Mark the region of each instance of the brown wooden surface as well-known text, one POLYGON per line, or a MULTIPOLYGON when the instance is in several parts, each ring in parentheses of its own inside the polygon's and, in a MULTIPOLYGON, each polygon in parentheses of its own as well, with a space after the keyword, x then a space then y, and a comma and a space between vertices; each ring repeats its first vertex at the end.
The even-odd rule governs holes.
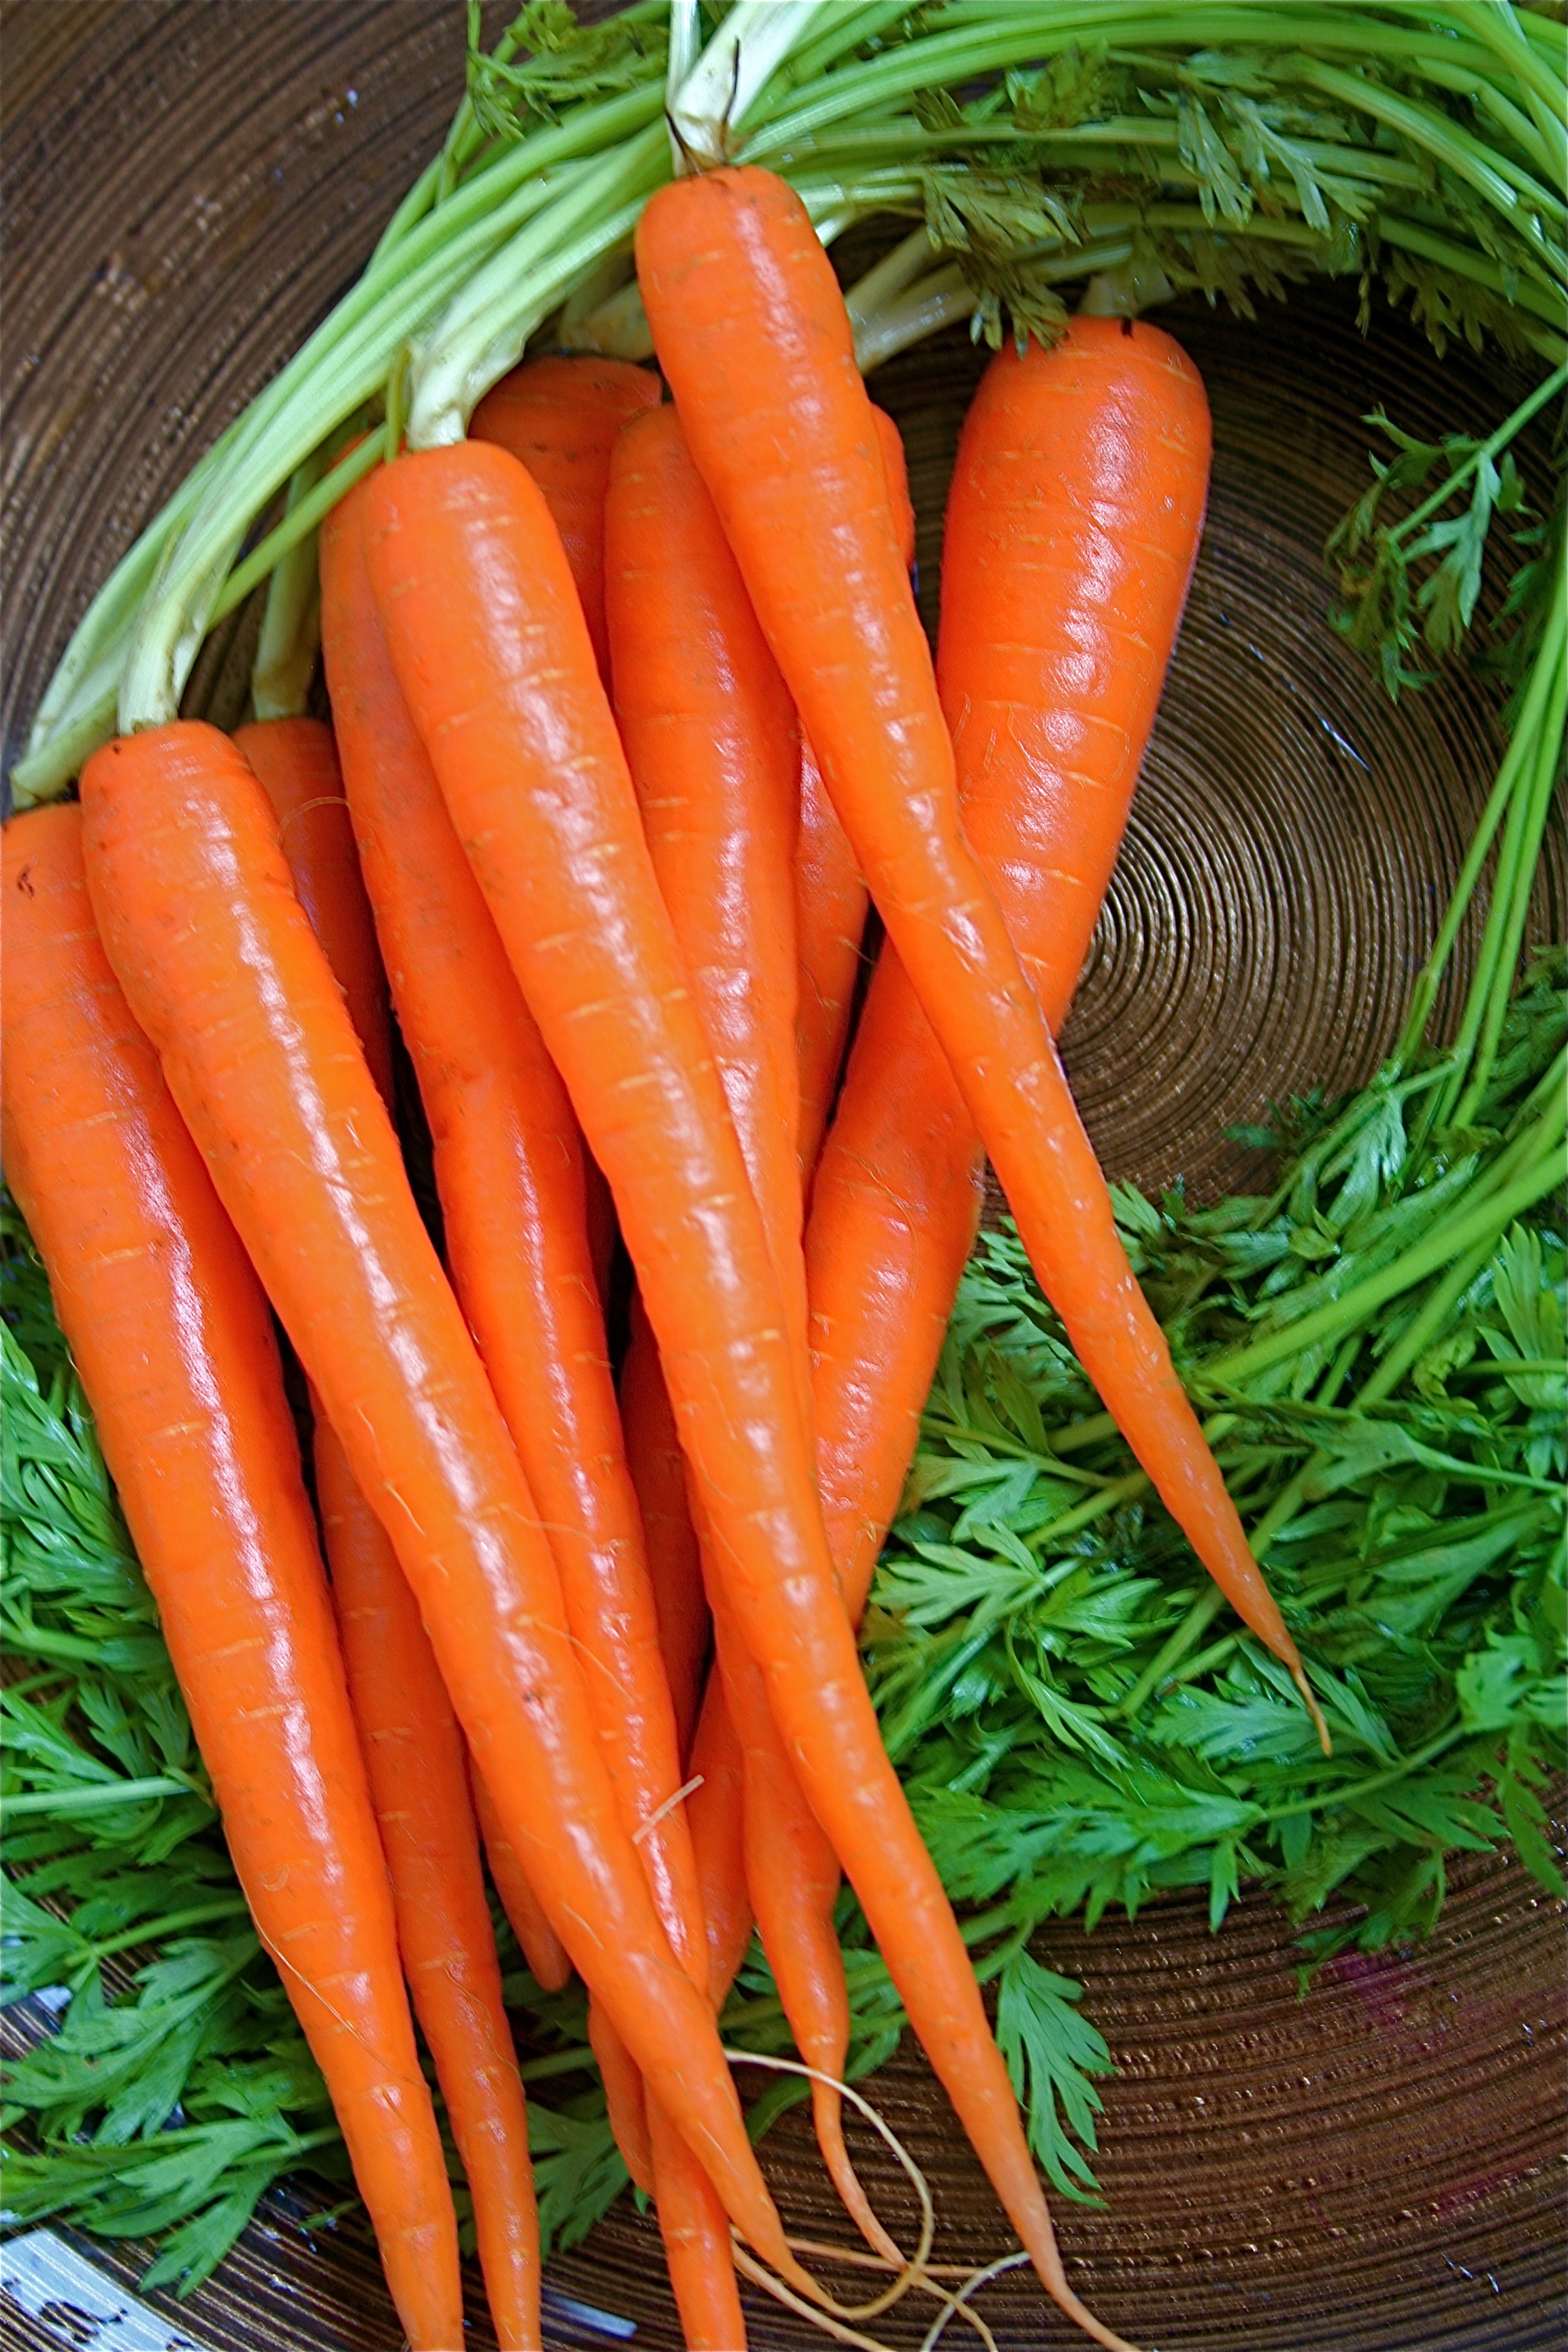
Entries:
MULTIPOLYGON (((1063 1047, 1110 1172, 1219 1190, 1247 1172, 1221 1130, 1291 1090, 1366 1077, 1391 1039, 1497 758, 1490 706, 1462 672, 1394 709, 1330 627, 1321 540, 1366 478, 1364 413, 1380 401, 1408 428, 1489 425, 1508 405, 1502 372, 1461 352, 1442 365, 1383 310, 1366 343, 1353 331, 1353 292, 1324 287, 1245 322, 1186 303, 1163 315, 1204 371, 1215 416, 1215 498, 1184 632, 1123 856, 1063 1047)), ((1103 2315, 1152 2347, 1337 2352, 1514 2352, 1560 2340, 1561 1921, 1517 1869, 1468 1864, 1432 1945, 1410 1956, 1336 1963, 1299 2000, 1289 1926, 1268 1906, 1246 1903, 1212 1939, 1197 1905, 1166 1898, 1127 1924, 1047 1931, 1041 1955, 1075 1978, 1120 2063, 1101 2132, 1104 2212, 1060 2211, 1069 2272, 1103 2315)), ((4 719, 10 756, 88 595, 195 457, 273 372, 353 276, 384 218, 444 130, 461 80, 461 10, 436 0, 15 0, 0 10, 5 121, 4 719)), ((185 2305, 157 2299, 214 2352, 385 2352, 397 2341, 370 2242, 355 2222, 307 2238, 295 2198, 276 2199, 218 2276, 185 2305)), ((905 429, 919 512, 922 604, 935 613, 942 488, 977 358, 960 333, 889 365, 875 384, 905 429)), ((1008 2243, 995 2210, 919 2062, 903 2054, 879 2079, 879 2098, 933 2177, 950 2258, 983 2260, 1008 2243)), ((624 2207, 551 2273, 563 2293, 635 2320, 643 2352, 677 2346, 653 2226, 624 2207)), ((767 2162, 791 2215, 814 2235, 834 2227, 798 2115, 769 2137, 767 2162)), ((1024 2279, 990 2293, 998 2341, 1017 2349, 1072 2336, 1024 2279)), ((1563 855, 1556 837, 1536 932, 1563 935, 1563 855)), ((785 2315, 756 2308, 753 2343, 781 2348, 817 2340, 785 2315)), ((64 2343, 0 2305, 0 2340, 32 2352, 64 2343)), ((138 2250, 93 2248, 103 2266, 133 2280, 138 2250)), ((879 2322, 889 2343, 917 2345, 924 2321, 879 2322)), ((603 2343, 554 2313, 552 2344, 603 2343)), ((903 2192, 867 2155, 894 2217, 903 2192)), ((491 2342, 476 2295, 471 2343, 491 2342)))

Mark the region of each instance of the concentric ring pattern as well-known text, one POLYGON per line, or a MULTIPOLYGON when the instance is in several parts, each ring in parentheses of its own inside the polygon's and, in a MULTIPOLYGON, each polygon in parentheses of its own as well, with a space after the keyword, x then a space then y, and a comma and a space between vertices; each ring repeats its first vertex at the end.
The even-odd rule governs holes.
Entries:
MULTIPOLYGON (((1189 303, 1166 313, 1209 385, 1217 449, 1209 526, 1175 665, 1117 876, 1063 1045, 1087 1119, 1110 1172, 1210 1193, 1253 1180, 1261 1166, 1223 1135, 1293 1091, 1351 1087, 1377 1066, 1434 930, 1500 749, 1494 700, 1458 670, 1394 709, 1330 625, 1323 536, 1366 481, 1367 412, 1378 404, 1416 433, 1489 425, 1509 405, 1509 372, 1460 350, 1442 362, 1385 311, 1359 337, 1352 288, 1308 289, 1244 322, 1189 303)), ((1198 1907, 1167 1897, 1127 1923, 1047 1932, 1040 1957, 1077 1979, 1119 2062, 1100 2129, 1105 2210, 1059 2211, 1074 2282, 1110 2321, 1163 2352, 1521 2352, 1560 2340, 1561 1919, 1515 1867, 1483 1857, 1464 1865, 1432 1943, 1411 1954, 1338 1962, 1300 1994, 1288 1923, 1245 1902, 1215 1938, 1198 1907)), ((195 456, 279 364, 361 264, 384 217, 442 131, 461 79, 461 12, 445 0, 336 0, 331 8, 259 0, 69 0, 5 7, 5 726, 10 753, 90 592, 195 456)), ((220 2274, 185 2305, 153 2299, 214 2352, 385 2352, 397 2341, 369 2242, 354 2223, 306 2236, 304 2201, 275 2200, 220 2274)), ((983 361, 956 335, 887 367, 876 389, 904 426, 921 517, 921 600, 935 616, 942 493, 963 405, 983 361)), ((932 2178, 949 2259, 979 2263, 1006 2248, 1000 2219, 921 2066, 902 2055, 879 2079, 879 2099, 932 2178)), ((678 2345, 651 2223, 623 2209, 552 2271, 561 2294, 635 2322, 643 2352, 678 2345)), ((790 2215, 808 2235, 837 2234, 798 2115, 769 2139, 769 2165, 790 2215)), ((992 2288, 986 2308, 1008 2352, 1070 2337, 1016 2277, 992 2288)), ((1565 888, 1560 831, 1537 901, 1536 937, 1563 936, 1565 888)), ((780 2351, 816 2338, 770 2307, 754 2309, 753 2343, 780 2351)), ((236 646, 207 661, 201 688, 222 711, 244 667, 236 646)), ((869 2147, 865 2167, 899 2227, 909 2221, 901 2181, 869 2147)), ((0 2335, 42 2352, 62 2341, 5 2308, 0 2335)), ((910 2313, 877 2324, 887 2342, 915 2347, 927 2321, 910 2313)), ((605 2344, 557 2302, 550 2341, 605 2344)), ((91 2250, 105 2267, 133 2279, 137 2250, 91 2250)), ((1451 1018, 1476 932, 1469 927, 1444 1008, 1451 1018)), ((476 2298, 471 2345, 491 2343, 476 2298)))

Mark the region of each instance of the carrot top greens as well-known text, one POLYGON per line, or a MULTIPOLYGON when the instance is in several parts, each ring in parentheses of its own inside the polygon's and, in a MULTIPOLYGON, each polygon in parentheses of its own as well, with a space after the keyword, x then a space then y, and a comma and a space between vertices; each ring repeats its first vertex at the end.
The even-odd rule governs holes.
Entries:
POLYGON ((1353 277, 1366 314, 1377 290, 1408 308, 1439 350, 1456 334, 1562 363, 1568 321, 1563 186, 1568 155, 1561 28, 1528 8, 1417 6, 1397 0, 1305 9, 1207 0, 1176 8, 1151 0, 952 0, 910 10, 900 0, 707 10, 691 0, 646 0, 607 26, 576 28, 561 0, 531 0, 492 53, 470 44, 468 88, 442 150, 398 208, 356 285, 219 441, 99 592, 44 697, 13 784, 18 805, 56 793, 112 730, 172 716, 201 639, 374 458, 371 443, 310 488, 255 547, 292 475, 383 412, 390 386, 416 446, 459 438, 474 403, 538 331, 610 294, 629 273, 629 236, 641 205, 679 161, 713 153, 767 164, 797 185, 826 239, 868 218, 925 226, 930 252, 879 355, 958 316, 986 336, 1049 331, 1063 314, 1061 287, 1117 272, 1140 289, 1198 288, 1242 308, 1305 274, 1353 277))

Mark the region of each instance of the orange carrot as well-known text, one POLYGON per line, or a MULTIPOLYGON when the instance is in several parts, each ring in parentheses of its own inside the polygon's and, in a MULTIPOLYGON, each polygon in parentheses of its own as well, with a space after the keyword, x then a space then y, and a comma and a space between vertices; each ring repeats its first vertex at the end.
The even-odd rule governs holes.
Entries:
POLYGON ((1067 2286, 1015 2101, 955 1921, 882 1746, 826 1549, 785 1318, 760 1216, 641 830, 635 797, 554 527, 525 470, 501 452, 468 443, 402 458, 370 479, 365 549, 395 668, 463 842, 592 1147, 610 1181, 702 1505, 713 1531, 715 1562, 747 1647, 767 1672, 771 1706, 813 1807, 853 1880, 911 2018, 1053 2294, 1103 2342, 1116 2344, 1067 2286))
POLYGON ((4 832, 6 1045, 3 1104, 6 1175, 48 1268, 56 1310, 96 1414, 100 1440, 152 1590, 243 1889, 331 2092, 404 2328, 421 2352, 450 2352, 463 2328, 456 2226, 434 2109, 421 2075, 399 1961, 393 1905, 265 1297, 101 949, 83 878, 80 809, 62 804, 16 818, 4 832))
MULTIPOLYGON (((797 1028, 801 1104, 801 1165, 807 1195, 845 1054, 856 987, 862 965, 862 942, 868 901, 866 886, 825 786, 810 743, 802 738, 800 836, 796 862, 796 923, 800 971, 797 1028)), ((910 499, 902 440, 893 418, 873 406, 895 521, 907 566, 914 560, 914 512, 910 499)))
MULTIPOLYGON (((655 868, 720 1076, 784 1298, 800 1393, 810 1391, 805 1338, 794 923, 797 771, 788 702, 673 411, 666 408, 628 425, 615 448, 606 514, 606 602, 616 713, 655 868)), ((731 1626, 721 1595, 715 1612, 726 1703, 741 1735, 745 1777, 745 1855, 748 1891, 802 2057, 822 2074, 842 2074, 850 2020, 839 1946, 820 1898, 826 1886, 829 1916, 838 1880, 837 1857, 805 1801, 773 1720, 763 1680, 731 1626)), ((844 2200, 865 2228, 870 2215, 844 2149, 837 2090, 813 2084, 820 2144, 844 2200)), ((869 2223, 880 2252, 890 2243, 869 2223)))
MULTIPOLYGON (((1179 624, 1201 531, 1212 438, 1202 383, 1179 346, 1154 326, 1078 318, 1051 352, 1003 352, 987 370, 965 420, 948 504, 937 676, 955 748, 964 830, 1000 899, 1013 940, 1049 1024, 1064 1018, 1108 884, 1179 624)), ((824 1151, 807 1236, 821 1488, 831 1540, 851 1613, 858 1617, 915 1446, 918 1424, 977 1221, 984 1160, 954 1077, 894 956, 875 975, 837 1118, 824 1151)))
MULTIPOLYGON (((466 1748, 415 1602, 384 1531, 353 1480, 340 1444, 312 1391, 317 1497, 348 1687, 392 1885, 400 1952, 469 2186, 487 2294, 503 2352, 540 2345, 540 2240, 522 2087, 502 2002, 500 1969, 483 1885, 466 1748)), ((297 893, 343 993, 369 1067, 389 1108, 392 1070, 386 989, 330 730, 315 721, 289 718, 239 730, 234 738, 268 795, 297 893)))
POLYGON ((489 1790, 469 1757, 470 1790, 489 1873, 502 1908, 513 1930, 529 1969, 544 1991, 561 1990, 571 1979, 571 1962, 542 1907, 506 1832, 489 1790))
MULTIPOLYGON (((679 1747, 635 1493, 626 1467, 586 1228, 581 1138, 563 1087, 521 995, 391 672, 363 564, 362 489, 342 503, 322 537, 323 636, 355 826, 430 1127, 451 1273, 560 1568, 569 1630, 584 1665, 585 1688, 626 1830, 637 1838, 650 1889, 678 1955, 701 1975, 705 1961, 696 1878, 685 1815, 667 1804, 681 1778, 679 1747)), ((641 2092, 630 2057, 595 2001, 590 2030, 622 2152, 640 2186, 650 2178, 641 2092)))
POLYGON ((609 677, 604 590, 604 520, 612 450, 622 426, 659 403, 663 390, 658 375, 639 366, 600 355, 549 355, 528 362, 503 378, 478 404, 469 425, 469 436, 506 448, 523 464, 540 488, 560 533, 603 678, 609 677))
MULTIPOLYGON (((560 532, 603 677, 609 680, 604 604, 604 510, 613 442, 624 424, 661 400, 662 387, 657 375, 643 368, 599 355, 549 355, 526 362, 500 380, 479 404, 470 421, 469 436, 507 448, 523 463, 540 488, 560 532)), ((603 1177, 590 1158, 584 1169, 590 1246, 602 1302, 607 1302, 609 1270, 616 1238, 613 1208, 603 1177)))
POLYGON ((705 2164, 735 2223, 764 2257, 799 2275, 749 2145, 707 2005, 669 1952, 602 1759, 563 1614, 558 1577, 506 1428, 410 1195, 398 1149, 318 944, 295 898, 264 795, 227 740, 196 722, 180 722, 113 741, 89 761, 82 781, 89 881, 105 944, 283 1322, 415 1589, 449 1694, 511 1838, 566 1948, 705 2164))
POLYGON ((525 2352, 541 2345, 540 2240, 523 2089, 506 2014, 468 1790, 465 1746, 411 1591, 379 1521, 364 1501, 329 1421, 318 1418, 314 1444, 318 1502, 331 1575, 331 1594, 372 1796, 394 1886, 399 1945, 417 2017, 434 2060, 472 2201, 487 2295, 501 2352, 525 2352))
POLYGON ((688 1502, 684 1459, 650 1328, 638 1297, 633 1294, 628 1347, 621 1368, 619 1397, 628 1469, 637 1496, 658 1623, 660 1647, 675 1714, 683 1770, 690 1754, 710 1639, 710 1619, 702 1582, 699 1549, 688 1502))
POLYGON ((1084 1364, 1152 1482, 1238 1612, 1308 1690, 1300 1660, 1125 1255, 1107 1189, 1069 1094, 1050 1033, 1006 932, 1003 913, 959 827, 953 753, 894 530, 880 453, 837 282, 798 195, 773 174, 751 167, 673 182, 651 198, 637 229, 639 283, 667 381, 876 903, 994 1162, 1031 1259, 1084 1364))
POLYGON ((390 1107, 393 1097, 393 1070, 385 978, 357 859, 332 730, 318 719, 293 717, 253 722, 236 730, 233 740, 258 777, 279 820, 282 843, 301 904, 328 957, 378 1090, 390 1107))

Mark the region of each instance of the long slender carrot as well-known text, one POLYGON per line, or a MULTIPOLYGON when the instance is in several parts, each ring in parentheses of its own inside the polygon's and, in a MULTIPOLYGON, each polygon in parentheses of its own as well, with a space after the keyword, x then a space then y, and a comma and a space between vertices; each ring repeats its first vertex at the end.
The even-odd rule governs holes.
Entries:
MULTIPOLYGON (((656 1905, 677 1954, 700 1978, 706 1967, 696 1876, 685 1816, 668 1803, 680 1781, 679 1750, 635 1493, 627 1471, 586 1226, 582 1141, 565 1091, 520 992, 394 678, 370 591, 363 548, 363 491, 353 492, 322 534, 323 637, 355 827, 430 1125, 451 1275, 545 1526, 561 1575, 568 1627, 584 1666, 585 1689, 626 1831, 636 1837, 656 1905)), ((648 2186, 652 2167, 637 2068, 596 2000, 590 2024, 618 2142, 635 2180, 648 2186)))
MULTIPOLYGON (((795 928, 798 762, 789 703, 675 413, 667 407, 629 424, 615 446, 606 512, 606 604, 616 714, 651 855, 768 1238, 803 1399, 808 1400, 800 1168, 795 928)), ((849 2010, 838 1942, 829 1916, 839 1876, 837 1855, 806 1802, 772 1717, 764 1684, 716 1591, 714 1611, 726 1703, 741 1735, 745 1777, 745 1858, 748 1892, 803 2059, 821 2074, 840 2075, 848 2044, 849 2010)), ((814 2082, 819 2143, 845 2203, 887 2252, 843 2147, 837 2091, 814 2082)))
MULTIPOLYGON (((317 1499, 350 1697, 392 1885, 400 1953, 471 2192, 481 2266, 502 2352, 524 2352, 541 2343, 540 2238, 522 2086, 501 1997, 500 1974, 483 1885, 466 1747, 413 1596, 384 1531, 354 1481, 340 1443, 312 1393, 317 1499)), ((291 717, 237 730, 234 740, 268 795, 297 893, 341 987, 377 1088, 391 1108, 392 1066, 386 987, 330 729, 291 717)))
MULTIPOLYGON (((789 702, 673 412, 666 407, 632 421, 615 444, 605 512, 606 614, 616 715, 650 854, 771 1244, 804 1406, 809 1389, 797 1135, 800 1109, 794 1023, 796 974, 794 860, 798 827, 798 747, 789 702)), ((710 2339, 718 2312, 739 2314, 729 2242, 699 2183, 666 2180, 664 2168, 657 2176, 674 2283, 689 2343, 710 2339)), ((759 1683, 755 1740, 776 1745, 777 1737, 759 1683)), ((836 1873, 836 1857, 807 1812, 821 1867, 836 1873)), ((722 1623, 726 1603, 714 1592, 715 1615, 722 1623)))
POLYGON ((765 2257, 799 2276, 752 2155, 707 2005, 669 1951, 604 1766, 565 1623, 558 1577, 502 1419, 410 1195, 396 1143, 320 949, 296 900, 265 798, 231 743, 198 722, 179 722, 106 745, 82 776, 88 875, 105 946, 288 1331, 416 1591, 447 1688, 507 1828, 566 1948, 705 2164, 735 2223, 765 2257))
MULTIPOLYGON (((1064 1018, 1104 898, 1179 624, 1202 528, 1212 437, 1202 383, 1181 349, 1157 327, 1079 317, 1051 352, 1004 352, 988 368, 966 416, 947 508, 937 677, 953 740, 964 832, 984 867, 1049 1025, 1064 1018)), ((858 1618, 906 1473, 980 1206, 984 1157, 950 1067, 894 955, 875 973, 836 1120, 822 1154, 806 1238, 823 1507, 847 1604, 858 1618)))
POLYGON ((683 1769, 690 1755, 710 1640, 710 1619, 701 1576, 699 1548, 688 1501, 684 1459, 654 1339, 639 1298, 633 1294, 629 1339, 621 1369, 618 1391, 628 1470, 637 1496, 658 1623, 660 1646, 674 1709, 683 1769))
MULTIPOLYGON (((796 929, 800 971, 797 1024, 801 1107, 801 1165, 807 1195, 845 1054, 862 953, 868 899, 866 885, 826 791, 808 740, 803 737, 800 788, 801 808, 796 868, 796 929)), ((915 519, 910 498, 902 438, 892 417, 874 405, 872 417, 880 443, 890 502, 906 566, 913 562, 915 519)))
POLYGON ((771 1702, 812 1804, 855 1883, 910 2014, 1053 2295, 1102 2342, 1117 2345, 1068 2286, 1016 2105, 955 1921, 881 1744, 826 1545, 784 1313, 760 1217, 641 831, 637 807, 556 533, 527 472, 502 452, 467 443, 404 457, 371 479, 366 551, 395 667, 465 846, 595 1155, 610 1181, 704 1508, 714 1531, 713 1553, 746 1644, 767 1672, 771 1702))
POLYGON ((329 2085, 403 2326, 420 2352, 450 2352, 463 2328, 456 2227, 434 2111, 419 2067, 399 1961, 393 1906, 265 1298, 100 945, 82 872, 80 809, 62 804, 16 818, 4 832, 6 1045, 3 1101, 6 1174, 47 1265, 57 1312, 96 1412, 100 1439, 153 1591, 245 1895, 329 2085))
MULTIPOLYGON (((604 611, 604 513, 612 445, 622 425, 648 407, 657 406, 663 394, 658 377, 648 370, 604 356, 550 354, 516 367, 479 403, 469 425, 470 436, 507 448, 525 465, 541 489, 563 540, 602 676, 608 682, 607 646, 604 611)), ((603 1177, 590 1159, 584 1168, 590 1244, 602 1299, 607 1300, 609 1269, 615 1239, 613 1207, 603 1177)))
POLYGON ((365 1502, 329 1421, 320 1417, 313 1435, 317 1495, 331 1578, 331 1596, 372 1795, 395 1893, 399 1946, 416 2011, 436 2066, 470 2193, 487 2294, 501 2352, 529 2352, 541 2345, 541 2252, 523 2089, 505 2011, 468 1790, 466 1748, 410 1588, 382 1527, 365 1502))
POLYGON ((655 194, 637 226, 638 277, 663 371, 869 887, 997 1171, 1032 1262, 1083 1363, 1160 1495, 1237 1612, 1289 1668, 1313 1706, 1300 1659, 1122 1248, 1107 1188, 1070 1096, 1049 1030, 1007 935, 1002 911, 959 827, 952 749, 892 523, 880 455, 838 285, 798 194, 776 176, 751 166, 677 181, 655 194))
POLYGON ((236 730, 233 740, 259 780, 279 821, 282 843, 299 896, 337 980, 378 1090, 389 1106, 393 1098, 393 1069, 385 977, 359 867, 332 730, 318 719, 292 717, 252 722, 236 730))

